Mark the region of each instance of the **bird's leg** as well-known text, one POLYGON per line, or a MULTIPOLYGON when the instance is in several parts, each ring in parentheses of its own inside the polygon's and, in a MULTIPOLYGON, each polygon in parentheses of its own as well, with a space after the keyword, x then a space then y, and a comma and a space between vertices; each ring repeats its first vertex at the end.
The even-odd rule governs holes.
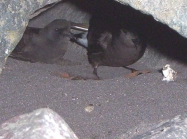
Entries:
POLYGON ((100 78, 97 73, 97 70, 98 66, 94 66, 93 74, 96 76, 96 79, 100 80, 100 78))
POLYGON ((137 70, 133 68, 125 67, 123 67, 129 70, 131 70, 131 73, 126 75, 126 77, 133 78, 131 77, 135 77, 142 74, 150 73, 152 71, 146 70, 137 70))

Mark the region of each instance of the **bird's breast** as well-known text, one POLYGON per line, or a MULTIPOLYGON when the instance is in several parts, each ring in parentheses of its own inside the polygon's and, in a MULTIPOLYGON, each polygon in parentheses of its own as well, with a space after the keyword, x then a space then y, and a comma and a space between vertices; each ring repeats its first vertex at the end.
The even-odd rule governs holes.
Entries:
POLYGON ((134 63, 140 59, 144 52, 144 51, 141 50, 144 49, 140 46, 130 45, 119 45, 121 46, 116 45, 112 47, 106 47, 108 48, 104 51, 102 61, 103 65, 110 66, 119 67, 126 66, 130 65, 134 63))

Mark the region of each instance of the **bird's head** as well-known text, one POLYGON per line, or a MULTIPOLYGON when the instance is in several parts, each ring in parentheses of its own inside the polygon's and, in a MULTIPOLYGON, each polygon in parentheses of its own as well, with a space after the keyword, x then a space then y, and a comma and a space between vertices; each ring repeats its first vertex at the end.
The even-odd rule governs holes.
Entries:
POLYGON ((70 30, 71 26, 69 22, 63 19, 57 19, 53 21, 46 26, 42 31, 42 32, 46 37, 47 35, 47 38, 53 41, 55 41, 61 39, 70 38, 71 36, 70 30))

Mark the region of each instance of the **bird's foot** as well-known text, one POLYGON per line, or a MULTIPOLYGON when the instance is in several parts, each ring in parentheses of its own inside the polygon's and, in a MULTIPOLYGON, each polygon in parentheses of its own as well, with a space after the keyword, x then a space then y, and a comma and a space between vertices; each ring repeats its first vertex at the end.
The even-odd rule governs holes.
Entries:
POLYGON ((95 76, 91 79, 96 80, 101 80, 103 79, 98 76, 95 76))
POLYGON ((126 78, 133 78, 137 76, 142 74, 146 74, 152 72, 149 70, 131 70, 133 71, 129 74, 125 75, 126 78))

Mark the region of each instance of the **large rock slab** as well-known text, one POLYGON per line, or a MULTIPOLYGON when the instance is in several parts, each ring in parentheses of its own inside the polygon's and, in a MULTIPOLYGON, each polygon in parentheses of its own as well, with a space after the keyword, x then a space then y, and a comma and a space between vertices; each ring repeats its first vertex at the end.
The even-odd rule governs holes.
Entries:
POLYGON ((186 37, 187 37, 187 18, 186 14, 187 8, 187 1, 185 0, 146 0, 115 0, 123 4, 128 4, 134 8, 139 10, 143 12, 143 13, 150 14, 157 20, 168 25, 168 26, 172 28, 182 35, 186 37))
MULTIPOLYGON (((78 23, 87 23, 89 22, 90 14, 85 11, 83 11, 85 10, 80 8, 82 7, 77 6, 75 2, 71 1, 63 1, 61 2, 60 2, 54 6, 48 9, 44 12, 42 13, 30 20, 28 26, 33 27, 43 27, 45 26, 52 21, 56 19, 66 19, 66 20, 78 23)), ((84 6, 83 3, 79 3, 79 4, 84 6)))
POLYGON ((161 122, 153 127, 148 131, 142 134, 131 138, 132 139, 186 139, 187 137, 187 116, 185 113, 184 115, 180 115, 175 117, 175 118, 161 122))
POLYGON ((0 139, 10 139, 8 138, 15 139, 78 139, 77 137, 64 120, 56 113, 52 110, 47 108, 41 108, 30 113, 18 116, 11 119, 1 125, 0 132, 0 139))

